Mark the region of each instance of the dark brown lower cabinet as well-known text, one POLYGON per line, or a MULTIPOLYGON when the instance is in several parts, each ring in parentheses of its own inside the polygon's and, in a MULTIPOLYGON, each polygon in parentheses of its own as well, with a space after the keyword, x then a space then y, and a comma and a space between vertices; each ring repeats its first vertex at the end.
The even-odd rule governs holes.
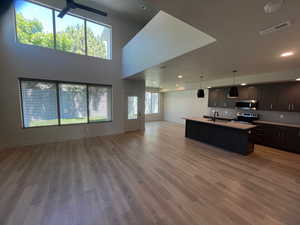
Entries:
POLYGON ((300 153, 300 128, 289 128, 287 132, 287 138, 288 142, 287 143, 287 147, 293 151, 296 152, 300 153))
POLYGON ((284 150, 297 153, 300 153, 300 128, 285 127, 281 126, 265 124, 257 124, 256 128, 252 130, 252 140, 254 143, 284 150))

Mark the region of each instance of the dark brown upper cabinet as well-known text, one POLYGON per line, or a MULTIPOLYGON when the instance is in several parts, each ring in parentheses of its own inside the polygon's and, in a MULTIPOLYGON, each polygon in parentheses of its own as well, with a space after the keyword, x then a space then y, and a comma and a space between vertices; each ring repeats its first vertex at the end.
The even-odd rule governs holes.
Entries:
POLYGON ((209 89, 208 100, 208 107, 218 107, 217 104, 217 96, 218 98, 217 93, 217 89, 215 88, 211 88, 213 89, 209 89))
POLYGON ((238 88, 239 90, 239 100, 258 100, 260 99, 261 91, 261 87, 259 86, 242 86, 238 88))
POLYGON ((226 88, 222 88, 218 89, 218 104, 217 102, 218 107, 225 108, 229 107, 228 106, 226 99, 226 88))
POLYGON ((269 111, 279 111, 296 112, 300 112, 300 82, 286 82, 282 83, 277 83, 256 85, 244 86, 238 87, 239 91, 239 98, 228 98, 229 87, 215 88, 209 90, 209 97, 208 106, 210 107, 235 108, 235 102, 241 100, 258 100, 258 110, 269 111))
POLYGON ((285 83, 277 87, 277 90, 279 94, 278 99, 278 104, 277 102, 278 108, 278 110, 287 111, 292 111, 293 107, 293 99, 296 97, 292 95, 293 89, 294 84, 292 83, 285 83))
POLYGON ((225 89, 225 99, 227 107, 228 108, 235 108, 235 105, 237 98, 230 98, 229 95, 230 88, 228 87, 226 88, 225 89))
POLYGON ((258 104, 258 109, 261 110, 269 111, 278 110, 278 105, 277 107, 278 99, 278 90, 275 89, 278 88, 273 85, 275 84, 269 84, 265 85, 262 85, 261 88, 261 96, 260 100, 258 104))
POLYGON ((283 110, 284 108, 284 111, 296 112, 300 112, 300 83, 285 83, 287 84, 283 84, 280 91, 279 102, 280 105, 283 110))
POLYGON ((272 88, 272 91, 268 93, 272 94, 273 98, 275 98, 272 109, 275 111, 292 112, 300 112, 300 106, 299 108, 300 98, 300 83, 289 82, 287 83, 283 83, 273 84, 269 86, 272 88))

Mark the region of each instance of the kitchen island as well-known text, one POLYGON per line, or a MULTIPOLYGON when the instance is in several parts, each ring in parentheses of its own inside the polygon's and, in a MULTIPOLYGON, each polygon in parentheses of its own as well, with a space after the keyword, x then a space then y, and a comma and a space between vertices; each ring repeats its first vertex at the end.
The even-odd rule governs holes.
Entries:
POLYGON ((250 154, 254 149, 254 145, 251 140, 251 130, 256 127, 256 125, 239 123, 230 121, 212 121, 211 119, 203 118, 198 118, 193 117, 189 118, 184 118, 186 121, 185 137, 193 139, 222 148, 226 150, 246 155, 250 154))

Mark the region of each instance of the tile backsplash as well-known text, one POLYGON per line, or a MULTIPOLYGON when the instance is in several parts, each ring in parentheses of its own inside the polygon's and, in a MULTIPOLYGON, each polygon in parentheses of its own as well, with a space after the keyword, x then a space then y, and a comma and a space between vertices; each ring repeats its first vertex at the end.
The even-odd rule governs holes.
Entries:
POLYGON ((259 119, 262 120, 274 122, 285 123, 300 124, 300 113, 294 112, 287 112, 267 111, 256 111, 246 110, 248 111, 242 110, 233 109, 221 108, 209 108, 208 112, 212 115, 214 113, 211 111, 215 110, 219 112, 219 117, 230 118, 230 119, 235 118, 237 113, 240 112, 251 112, 255 113, 259 115, 259 119))

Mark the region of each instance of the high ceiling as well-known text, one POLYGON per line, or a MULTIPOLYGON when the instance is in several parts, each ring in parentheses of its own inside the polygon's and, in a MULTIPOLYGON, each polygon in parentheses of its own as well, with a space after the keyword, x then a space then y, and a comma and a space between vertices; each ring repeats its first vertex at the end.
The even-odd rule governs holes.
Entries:
POLYGON ((153 7, 164 11, 186 22, 217 39, 216 43, 194 51, 179 57, 163 64, 150 69, 134 77, 138 79, 147 79, 147 86, 156 86, 166 88, 174 87, 178 81, 177 75, 182 75, 181 83, 188 82, 199 82, 199 78, 200 74, 204 74, 206 80, 214 80, 232 76, 231 70, 237 69, 240 75, 263 73, 276 72, 300 68, 300 0, 286 0, 280 11, 272 14, 266 14, 263 7, 269 0, 253 0, 249 1, 233 0, 219 1, 221 0, 191 0, 187 1, 177 0, 150 0, 153 7), (291 19, 292 26, 281 31, 263 36, 258 31, 291 19), (296 55, 281 59, 280 54, 287 51, 294 51, 296 55))
POLYGON ((154 6, 148 3, 143 0, 90 0, 97 3, 102 6, 118 13, 133 20, 142 25, 146 24, 150 19, 151 21, 152 17, 159 11, 154 6))

